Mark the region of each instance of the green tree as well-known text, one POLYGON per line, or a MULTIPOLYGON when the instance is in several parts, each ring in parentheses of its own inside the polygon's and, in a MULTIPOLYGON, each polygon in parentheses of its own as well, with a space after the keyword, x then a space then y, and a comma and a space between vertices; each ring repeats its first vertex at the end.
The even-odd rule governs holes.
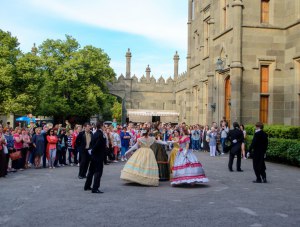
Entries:
POLYGON ((116 76, 113 70, 109 65, 110 59, 106 53, 101 49, 91 46, 86 46, 81 49, 79 43, 73 38, 67 35, 65 40, 46 40, 39 48, 40 55, 43 62, 45 83, 41 91, 41 99, 39 107, 39 114, 42 115, 54 116, 56 118, 75 116, 83 117, 87 118, 102 111, 106 100, 107 87, 106 82, 111 80, 116 76))
POLYGON ((112 114, 112 117, 116 119, 118 121, 116 122, 121 122, 122 120, 122 103, 121 103, 117 101, 115 101, 111 110, 112 114))
POLYGON ((12 84, 12 96, 8 97, 5 102, 5 112, 18 113, 22 114, 35 112, 39 104, 40 99, 39 92, 43 84, 44 80, 42 74, 41 62, 40 58, 33 53, 22 54, 22 55, 17 61, 15 65, 16 71, 12 84))
POLYGON ((0 29, 0 111, 4 113, 9 113, 9 104, 11 104, 6 101, 14 96, 13 92, 14 88, 13 86, 14 82, 14 78, 16 77, 16 63, 18 58, 21 54, 19 47, 18 49, 19 44, 17 38, 12 36, 10 32, 6 32, 0 29))

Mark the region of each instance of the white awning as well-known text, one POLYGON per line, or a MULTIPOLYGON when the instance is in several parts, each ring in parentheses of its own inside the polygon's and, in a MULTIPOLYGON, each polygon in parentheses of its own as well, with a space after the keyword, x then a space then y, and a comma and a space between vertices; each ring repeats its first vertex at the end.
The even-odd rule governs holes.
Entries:
POLYGON ((127 115, 130 116, 177 116, 175 117, 179 116, 179 113, 175 111, 171 110, 153 110, 135 109, 128 109, 127 111, 127 115))

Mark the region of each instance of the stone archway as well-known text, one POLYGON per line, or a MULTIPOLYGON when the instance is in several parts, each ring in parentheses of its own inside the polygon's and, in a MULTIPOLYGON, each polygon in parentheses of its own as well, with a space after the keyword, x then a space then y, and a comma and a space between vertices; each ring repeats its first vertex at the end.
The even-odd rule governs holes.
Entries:
MULTIPOLYGON (((115 83, 109 83, 107 84, 109 91, 110 94, 121 99, 122 99, 122 115, 121 120, 122 125, 126 123, 127 110, 126 103, 126 96, 125 83, 123 84, 118 81, 113 82, 115 83)), ((121 82, 123 82, 123 80, 119 81, 121 82)), ((122 75, 120 76, 121 77, 122 77, 122 75)))

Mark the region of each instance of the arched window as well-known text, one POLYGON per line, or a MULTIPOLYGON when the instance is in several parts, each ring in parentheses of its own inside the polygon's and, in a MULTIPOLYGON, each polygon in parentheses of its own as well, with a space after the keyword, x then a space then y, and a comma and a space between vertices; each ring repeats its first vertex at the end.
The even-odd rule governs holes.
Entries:
POLYGON ((261 23, 269 23, 269 18, 270 4, 270 0, 261 0, 261 23))

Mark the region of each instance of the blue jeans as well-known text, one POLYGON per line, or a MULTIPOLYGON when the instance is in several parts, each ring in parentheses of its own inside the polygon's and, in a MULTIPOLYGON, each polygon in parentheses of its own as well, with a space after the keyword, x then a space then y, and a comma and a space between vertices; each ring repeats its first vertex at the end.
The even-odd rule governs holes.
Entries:
POLYGON ((125 153, 128 151, 129 147, 123 147, 122 145, 121 150, 121 157, 125 156, 125 153))
POLYGON ((49 152, 50 153, 49 164, 50 167, 54 167, 54 163, 56 158, 56 154, 57 150, 55 149, 50 149, 49 152))
POLYGON ((222 151, 224 154, 225 148, 225 146, 226 138, 220 138, 222 147, 222 151))
POLYGON ((200 140, 193 140, 192 138, 192 149, 195 150, 200 150, 200 140))

